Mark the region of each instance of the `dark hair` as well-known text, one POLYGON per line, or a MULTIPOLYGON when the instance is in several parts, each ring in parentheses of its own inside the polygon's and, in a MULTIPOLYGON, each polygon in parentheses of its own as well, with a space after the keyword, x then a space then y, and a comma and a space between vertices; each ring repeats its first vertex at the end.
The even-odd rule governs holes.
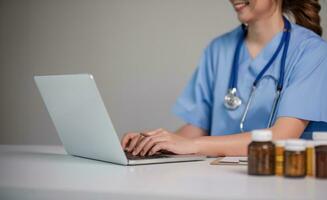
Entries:
POLYGON ((282 0, 282 10, 285 14, 292 15, 290 16, 294 18, 296 24, 303 26, 313 31, 319 35, 321 36, 322 34, 322 28, 320 24, 320 18, 319 13, 321 9, 320 5, 319 0, 282 0))

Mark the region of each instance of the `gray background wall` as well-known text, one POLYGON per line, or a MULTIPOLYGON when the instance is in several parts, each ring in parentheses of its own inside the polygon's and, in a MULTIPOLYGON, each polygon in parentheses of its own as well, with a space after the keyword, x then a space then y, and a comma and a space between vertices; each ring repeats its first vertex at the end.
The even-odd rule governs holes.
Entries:
MULTIPOLYGON (((102 96, 119 133, 163 127, 173 131, 183 123, 171 114, 171 107, 187 82, 196 66, 203 49, 211 39, 235 27, 238 23, 232 8, 227 0, 93 0, 0 0, 0 143, 35 144, 61 144, 59 139, 32 79, 33 75, 80 73, 92 73, 95 77, 102 96)), ((327 27, 326 2, 324 0, 321 15, 326 38, 327 27)))

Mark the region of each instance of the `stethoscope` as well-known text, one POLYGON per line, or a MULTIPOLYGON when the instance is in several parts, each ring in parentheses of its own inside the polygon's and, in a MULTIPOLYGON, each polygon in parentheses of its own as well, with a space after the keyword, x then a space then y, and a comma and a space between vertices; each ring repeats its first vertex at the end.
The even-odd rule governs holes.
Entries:
MULTIPOLYGON (((284 17, 284 28, 282 37, 280 42, 276 50, 273 55, 269 61, 261 71, 258 75, 253 83, 248 102, 247 102, 244 113, 243 113, 240 124, 240 130, 244 133, 244 124, 258 84, 263 77, 263 76, 270 67, 280 52, 282 47, 284 46, 283 53, 281 59, 280 74, 276 89, 276 94, 273 103, 272 110, 270 114, 268 123, 267 128, 271 127, 272 123, 276 110, 277 105, 280 98, 280 95, 283 88, 284 80, 284 73, 287 54, 289 43, 291 31, 291 25, 289 21, 284 17)), ((237 96, 237 78, 239 59, 240 50, 243 42, 247 34, 247 28, 242 24, 243 33, 238 42, 237 45, 234 57, 231 76, 229 83, 229 87, 226 95, 224 99, 224 104, 227 109, 231 110, 235 110, 241 106, 242 102, 241 98, 237 96)))

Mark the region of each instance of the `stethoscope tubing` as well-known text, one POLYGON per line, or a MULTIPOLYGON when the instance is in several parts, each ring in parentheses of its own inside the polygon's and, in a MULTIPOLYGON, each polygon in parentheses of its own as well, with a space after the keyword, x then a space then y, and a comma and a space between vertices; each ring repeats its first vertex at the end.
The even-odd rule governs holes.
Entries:
MULTIPOLYGON (((243 114, 241 118, 240 127, 241 132, 244 132, 244 125, 249 109, 254 97, 257 85, 267 71, 278 56, 280 51, 284 47, 282 54, 280 72, 280 74, 276 89, 276 93, 269 118, 267 128, 271 127, 275 116, 278 103, 280 98, 284 83, 284 79, 286 60, 289 45, 291 30, 291 25, 289 21, 284 17, 283 17, 285 25, 283 35, 281 41, 278 46, 272 57, 269 61, 261 71, 256 78, 253 84, 250 94, 249 99, 247 103, 243 114)), ((233 62, 231 77, 229 84, 229 90, 234 89, 236 90, 237 84, 237 78, 238 66, 240 50, 242 43, 247 34, 246 28, 242 24, 243 32, 243 36, 239 40, 237 45, 233 62)))

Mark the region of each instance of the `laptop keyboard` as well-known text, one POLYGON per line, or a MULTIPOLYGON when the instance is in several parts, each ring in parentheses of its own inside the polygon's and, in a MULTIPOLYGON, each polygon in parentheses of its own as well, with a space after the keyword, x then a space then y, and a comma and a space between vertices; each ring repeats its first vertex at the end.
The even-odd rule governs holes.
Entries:
POLYGON ((149 156, 150 155, 142 156, 137 156, 139 155, 135 156, 131 154, 133 153, 125 152, 126 157, 130 160, 136 160, 151 159, 166 158, 170 157, 169 155, 159 154, 157 154, 149 156))

